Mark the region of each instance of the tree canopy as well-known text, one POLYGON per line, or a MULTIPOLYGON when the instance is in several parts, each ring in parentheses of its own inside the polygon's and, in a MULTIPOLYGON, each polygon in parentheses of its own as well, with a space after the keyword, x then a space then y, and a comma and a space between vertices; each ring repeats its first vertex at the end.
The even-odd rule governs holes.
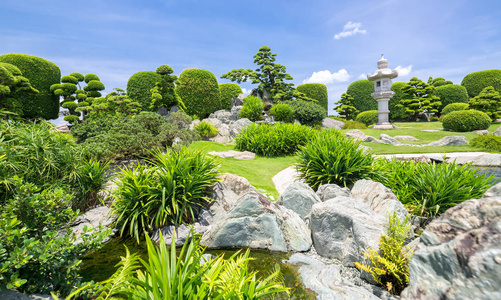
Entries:
POLYGON ((439 97, 433 95, 434 87, 424 82, 416 77, 413 77, 402 89, 403 94, 399 104, 395 106, 398 108, 404 108, 407 114, 411 116, 411 121, 416 121, 422 114, 427 113, 431 113, 436 114, 441 104, 439 97))

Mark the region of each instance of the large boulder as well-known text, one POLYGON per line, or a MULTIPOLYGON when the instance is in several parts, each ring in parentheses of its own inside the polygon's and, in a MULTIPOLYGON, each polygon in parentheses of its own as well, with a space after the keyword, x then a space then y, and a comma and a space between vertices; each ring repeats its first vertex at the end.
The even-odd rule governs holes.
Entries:
POLYGON ((229 127, 230 137, 233 138, 239 134, 240 134, 243 129, 244 128, 253 122, 246 118, 241 118, 243 119, 239 119, 233 122, 230 122, 229 127))
POLYGON ((386 144, 395 145, 401 145, 403 144, 396 139, 386 134, 380 134, 380 140, 386 144))
POLYGON ((209 118, 215 118, 219 120, 223 123, 227 124, 231 121, 237 120, 238 119, 234 117, 230 111, 226 110, 219 110, 212 113, 209 116, 209 118))
POLYGON ((407 299, 501 299, 501 198, 491 197, 480 200, 473 199, 462 203, 448 210, 438 218, 431 222, 421 236, 418 246, 410 262, 409 286, 402 293, 402 300, 407 299))
MULTIPOLYGON (((102 231, 107 230, 113 219, 111 216, 109 207, 104 206, 100 206, 89 210, 77 217, 77 218, 70 226, 71 230, 78 236, 78 238, 75 243, 83 242, 81 236, 84 231, 84 228, 94 228, 95 231, 100 230, 102 231)), ((109 239, 112 236, 109 236, 105 241, 109 239)))
POLYGON ((351 192, 350 191, 347 187, 342 188, 339 186, 335 184, 324 184, 319 187, 316 193, 322 202, 334 198, 342 196, 345 197, 350 197, 351 192))
POLYGON ((501 154, 484 154, 474 158, 471 162, 471 164, 475 166, 490 167, 500 167, 501 165, 501 154))
POLYGON ((298 214, 282 206, 268 200, 265 196, 254 191, 250 191, 239 199, 232 210, 203 235, 201 243, 209 248, 219 249, 222 248, 237 248, 246 247, 256 249, 260 249, 285 252, 290 251, 308 251, 312 244, 310 231, 307 226, 298 214))
POLYGON ((277 203, 295 212, 303 219, 307 217, 313 205, 321 202, 320 198, 317 195, 307 184, 300 182, 295 182, 288 186, 284 192, 280 196, 277 203))
POLYGON ((322 127, 325 128, 332 128, 340 130, 343 128, 344 124, 344 122, 327 117, 323 119, 322 123, 322 127))
POLYGON ((291 166, 277 173, 272 179, 273 182, 278 193, 281 194, 285 191, 288 186, 295 182, 302 182, 302 181, 299 176, 299 174, 294 166, 291 166))
POLYGON ((242 106, 243 104, 244 98, 245 100, 245 95, 242 93, 237 96, 239 97, 235 97, 231 99, 231 106, 232 108, 236 106, 242 106))
MULTIPOLYGON (((209 139, 211 141, 218 143, 228 143, 231 141, 230 130, 229 125, 223 123, 216 126, 215 126, 217 130, 217 135, 209 139)), ((215 120, 219 120, 217 119, 205 119, 208 120, 215 120)))
POLYGON ((437 141, 427 144, 427 146, 434 146, 436 147, 454 145, 468 145, 468 142, 465 136, 446 136, 437 141))
POLYGON ((492 186, 483 194, 482 198, 499 197, 501 197, 501 182, 498 182, 498 183, 492 186))
POLYGON ((338 197, 313 205, 309 216, 314 246, 319 255, 340 260, 346 266, 354 266, 354 262, 366 262, 362 252, 366 252, 369 248, 378 249, 380 236, 384 233, 384 228, 385 218, 377 214, 366 204, 360 200, 346 197, 338 197))
POLYGON ((390 213, 396 212, 400 219, 404 219, 408 213, 406 209, 390 189, 378 182, 363 179, 356 182, 351 191, 351 198, 359 199, 370 206, 373 211, 387 219, 389 214, 390 213))
POLYGON ((0 291, 0 299, 5 300, 52 300, 53 298, 52 296, 48 295, 37 294, 33 294, 29 295, 23 294, 15 290, 3 289, 5 290, 0 291))

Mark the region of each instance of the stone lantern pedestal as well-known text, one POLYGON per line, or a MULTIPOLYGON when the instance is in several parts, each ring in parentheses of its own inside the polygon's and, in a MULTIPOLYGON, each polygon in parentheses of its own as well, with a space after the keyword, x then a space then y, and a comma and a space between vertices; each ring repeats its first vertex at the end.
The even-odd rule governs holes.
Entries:
POLYGON ((373 74, 368 74, 367 77, 370 81, 374 81, 375 92, 370 95, 377 101, 378 105, 378 123, 371 128, 378 129, 392 129, 397 128, 389 123, 389 112, 388 102, 395 94, 391 89, 392 81, 391 79, 398 77, 398 72, 395 70, 391 70, 387 68, 388 62, 381 54, 381 59, 377 62, 378 70, 373 74))

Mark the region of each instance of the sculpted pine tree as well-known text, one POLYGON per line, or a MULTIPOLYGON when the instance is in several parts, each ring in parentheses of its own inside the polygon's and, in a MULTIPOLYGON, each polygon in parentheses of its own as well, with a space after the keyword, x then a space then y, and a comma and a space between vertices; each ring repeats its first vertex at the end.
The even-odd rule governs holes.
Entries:
POLYGON ((180 97, 176 94, 175 87, 175 83, 177 79, 178 79, 176 75, 171 75, 174 71, 170 66, 166 65, 161 65, 156 69, 156 73, 160 75, 162 79, 162 81, 156 83, 154 88, 152 90, 151 88, 152 98, 150 109, 157 111, 163 105, 168 111, 172 106, 178 105, 184 111, 185 107, 180 97))
POLYGON ((31 94, 37 94, 39 91, 33 88, 27 78, 23 77, 21 71, 16 67, 12 65, 8 64, 4 64, 0 63, 0 116, 6 116, 11 113, 21 115, 22 113, 22 107, 20 103, 13 97, 14 94, 19 92, 31 94))
POLYGON ((453 82, 449 80, 446 81, 443 77, 440 77, 434 78, 430 76, 427 83, 429 84, 427 85, 433 85, 431 86, 437 87, 445 85, 453 84, 453 82))
POLYGON ((410 116, 412 121, 416 121, 421 115, 425 115, 428 119, 428 114, 434 114, 438 113, 438 109, 441 105, 440 98, 436 96, 433 96, 434 86, 429 85, 416 77, 413 77, 402 89, 403 94, 399 104, 395 106, 398 108, 404 108, 406 113, 410 116))
POLYGON ((491 86, 490 86, 483 89, 477 97, 471 98, 469 102, 470 108, 484 112, 489 115, 492 120, 496 120, 501 114, 501 95, 491 86))
POLYGON ((339 113, 339 114, 344 116, 346 120, 353 120, 359 112, 353 105, 354 98, 350 95, 346 93, 343 93, 340 100, 335 103, 335 104, 339 104, 333 109, 339 113))

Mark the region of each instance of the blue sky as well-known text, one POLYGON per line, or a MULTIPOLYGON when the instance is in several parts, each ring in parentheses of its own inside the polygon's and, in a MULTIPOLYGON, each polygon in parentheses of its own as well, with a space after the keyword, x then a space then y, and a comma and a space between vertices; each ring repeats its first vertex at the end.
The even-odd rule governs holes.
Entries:
MULTIPOLYGON (((108 91, 115 87, 125 88, 128 78, 137 71, 155 70, 158 65, 167 64, 179 75, 183 69, 195 67, 211 71, 218 77, 235 68, 256 68, 252 57, 262 45, 268 45, 277 56, 277 63, 285 65, 296 86, 305 82, 320 82, 328 85, 330 114, 334 103, 349 84, 374 71, 381 52, 388 59, 390 68, 398 68, 400 75, 395 81, 407 81, 414 76, 426 81, 429 76, 445 78, 459 84, 465 75, 474 71, 501 68, 501 0, 411 1, 398 0, 306 1, 221 1, 173 0, 69 1, 1 0, 0 5, 0 53, 23 53, 42 57, 59 65, 63 76, 74 72, 98 74, 108 91)), ((242 88, 249 90, 254 86, 241 83, 242 88)), ((220 83, 230 81, 218 78, 220 83)))

